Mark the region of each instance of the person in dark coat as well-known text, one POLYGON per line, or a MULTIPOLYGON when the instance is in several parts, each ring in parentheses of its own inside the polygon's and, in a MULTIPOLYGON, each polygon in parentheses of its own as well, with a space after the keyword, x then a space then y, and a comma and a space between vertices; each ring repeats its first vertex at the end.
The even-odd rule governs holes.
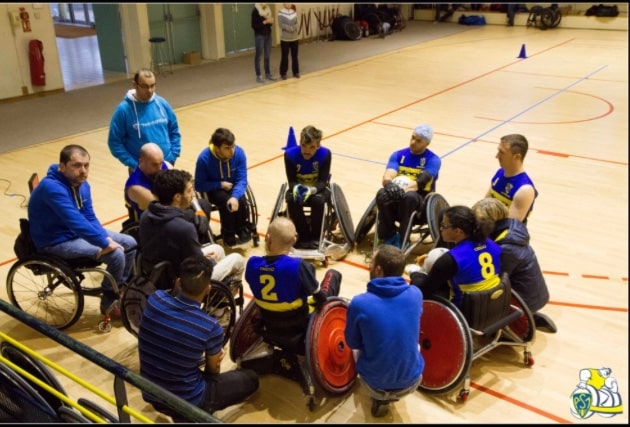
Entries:
POLYGON ((484 198, 476 203, 472 208, 479 222, 494 222, 494 227, 489 237, 501 246, 501 260, 502 272, 508 273, 512 287, 522 298, 533 314, 537 330, 553 333, 557 332, 557 327, 549 317, 539 312, 547 303, 550 297, 549 291, 535 253, 529 242, 530 237, 526 227, 521 221, 513 218, 508 218, 508 211, 505 205, 497 199, 491 198, 484 198))

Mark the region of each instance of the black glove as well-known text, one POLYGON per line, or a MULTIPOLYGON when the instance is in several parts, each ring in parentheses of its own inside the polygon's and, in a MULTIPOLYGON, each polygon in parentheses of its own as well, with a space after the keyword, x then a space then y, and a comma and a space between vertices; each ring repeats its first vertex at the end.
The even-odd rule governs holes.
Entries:
POLYGON ((432 175, 425 171, 423 171, 417 176, 416 181, 418 187, 418 191, 421 192, 426 193, 424 189, 427 184, 433 179, 432 175))
POLYGON ((391 182, 384 187, 378 190, 376 197, 376 201, 378 206, 385 206, 403 199, 405 194, 405 191, 397 185, 391 182))

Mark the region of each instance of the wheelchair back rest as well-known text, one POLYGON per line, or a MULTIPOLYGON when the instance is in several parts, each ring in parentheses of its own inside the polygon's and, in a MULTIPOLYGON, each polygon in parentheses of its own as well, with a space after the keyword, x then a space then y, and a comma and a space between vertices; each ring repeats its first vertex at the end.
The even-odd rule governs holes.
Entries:
POLYGON ((481 331, 486 335, 492 334, 505 325, 504 321, 507 319, 512 311, 510 306, 511 302, 511 286, 507 274, 503 274, 500 284, 491 289, 485 291, 465 293, 463 299, 461 311, 468 323, 470 328, 481 331))
POLYGON ((31 237, 29 223, 28 219, 20 218, 20 232, 17 237, 14 244, 14 251, 18 259, 21 260, 26 258, 36 253, 36 249, 31 237))
POLYGON ((122 305, 121 310, 126 321, 125 326, 132 329, 129 331, 137 336, 139 331, 140 322, 142 318, 145 306, 150 295, 156 291, 156 287, 150 279, 142 275, 137 275, 127 284, 122 301, 122 305))
POLYGON ((275 312, 259 307, 261 312, 262 326, 261 335, 265 341, 290 353, 305 355, 305 339, 309 321, 309 313, 308 305, 306 304, 298 309, 285 312, 275 312))
POLYGON ((171 263, 168 261, 163 261, 159 262, 154 265, 141 259, 140 262, 140 269, 141 273, 140 275, 145 277, 154 284, 157 289, 169 290, 173 288, 176 278, 177 278, 171 263))
POLYGON ((37 173, 36 172, 32 174, 28 181, 29 193, 33 193, 31 192, 36 188, 39 183, 39 178, 37 173))

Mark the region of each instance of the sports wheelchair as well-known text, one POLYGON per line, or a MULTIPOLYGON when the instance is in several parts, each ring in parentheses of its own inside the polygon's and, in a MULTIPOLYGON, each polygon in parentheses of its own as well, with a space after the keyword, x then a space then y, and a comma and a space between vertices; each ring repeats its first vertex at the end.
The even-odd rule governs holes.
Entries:
POLYGON ((561 21, 562 15, 556 3, 550 7, 544 8, 541 6, 533 6, 530 10, 526 25, 528 27, 532 26, 544 30, 557 27, 561 21))
MULTIPOLYGON (((52 255, 37 253, 31 238, 28 219, 21 218, 20 223, 20 231, 14 247, 18 260, 9 270, 6 281, 7 296, 12 304, 41 321, 61 330, 65 329, 76 323, 84 309, 84 296, 100 296, 102 292, 101 282, 105 277, 109 280, 115 293, 119 293, 118 285, 114 277, 101 266, 101 262, 87 257, 68 260, 52 255)), ((98 332, 109 332, 112 328, 109 313, 115 308, 113 305, 98 324, 98 332)))
MULTIPOLYGON (((246 223, 252 238, 253 247, 258 247, 260 238, 257 231, 258 213, 256 201, 252 190, 249 184, 247 184, 245 199, 248 218, 246 223)), ((206 192, 198 192, 197 197, 203 199, 209 202, 211 206, 210 211, 206 213, 210 222, 212 212, 216 211, 218 212, 219 208, 211 202, 206 192)), ((216 243, 217 240, 223 240, 221 233, 213 233, 211 227, 209 230, 209 243, 216 243)))
MULTIPOLYGON (((343 192, 337 184, 331 182, 330 186, 331 194, 331 201, 326 204, 319 241, 318 249, 292 249, 290 255, 309 260, 319 261, 324 267, 328 267, 329 259, 338 260, 343 259, 352 249, 354 245, 354 229, 350 211, 343 192)), ((278 216, 289 216, 285 196, 289 184, 285 182, 281 185, 279 193, 275 203, 270 222, 278 216)), ((310 221, 310 208, 305 206, 306 221, 310 221)))
POLYGON ((424 300, 419 343, 425 363, 422 381, 417 390, 430 394, 446 394, 461 386, 458 397, 461 401, 467 400, 470 390, 470 368, 473 361, 495 348, 503 345, 523 347, 523 363, 529 367, 535 363, 528 345, 535 337, 535 323, 531 312, 522 299, 511 287, 508 275, 503 273, 499 287, 484 291, 465 294, 461 310, 445 298, 436 296, 424 300))
MULTIPOLYGON (((140 323, 148 297, 159 288, 164 288, 163 283, 172 284, 176 278, 170 261, 162 261, 155 265, 148 274, 140 274, 127 284, 121 299, 121 318, 126 329, 134 336, 138 337, 140 323)), ((243 289, 241 281, 228 277, 223 281, 211 280, 211 289, 201 307, 203 311, 217 319, 224 331, 224 345, 228 342, 233 330, 237 315, 243 312, 243 289)), ((137 268, 139 273, 143 271, 141 257, 139 255, 137 268)))
POLYGON ((340 395, 350 390, 354 384, 357 376, 352 349, 346 344, 344 335, 348 304, 346 300, 339 297, 329 297, 321 308, 310 315, 307 327, 303 333, 292 336, 272 334, 266 329, 262 311, 254 300, 250 301, 243 314, 236 323, 230 344, 230 359, 240 367, 253 369, 259 374, 276 374, 299 382, 306 396, 308 409, 312 411, 316 408, 318 398, 325 394, 340 395))
MULTIPOLYGON (((401 237, 402 246, 401 249, 406 256, 413 252, 417 246, 427 241, 430 236, 435 247, 444 247, 448 245, 441 241, 441 236, 439 226, 439 213, 443 210, 449 207, 448 202, 439 193, 431 192, 424 197, 424 210, 412 213, 407 229, 401 237), (412 235, 420 235, 416 238, 412 240, 412 235)), ((371 229, 376 226, 378 217, 378 208, 376 203, 376 199, 373 199, 359 221, 354 234, 355 242, 357 246, 364 241, 371 229)), ((376 231, 373 239, 372 254, 380 243, 376 231)), ((370 252, 368 258, 372 257, 370 252)))

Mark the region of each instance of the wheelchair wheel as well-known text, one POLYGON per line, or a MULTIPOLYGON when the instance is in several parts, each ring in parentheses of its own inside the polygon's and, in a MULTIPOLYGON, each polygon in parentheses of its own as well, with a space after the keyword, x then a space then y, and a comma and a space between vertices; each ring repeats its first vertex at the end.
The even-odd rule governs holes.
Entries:
POLYGON ((251 348, 257 341, 261 339, 258 329, 262 319, 260 311, 254 300, 251 300, 245 308, 243 313, 239 318, 234 327, 229 348, 230 358, 234 363, 245 354, 247 350, 251 348))
POLYGON ((358 245, 364 240, 369 232, 373 227, 376 221, 378 212, 375 198, 370 203, 367 209, 361 218, 358 223, 354 234, 355 240, 355 244, 358 245))
POLYGON ((512 299, 511 304, 518 307, 523 311, 523 315, 513 322, 506 327, 525 343, 531 342, 534 338, 536 329, 533 315, 531 311, 517 292, 512 289, 512 299))
POLYGON ((442 298, 436 297, 436 300, 424 300, 419 341, 421 352, 425 362, 425 366, 419 390, 431 394, 442 394, 447 393, 457 388, 468 375, 472 361, 473 352, 472 337, 465 318, 453 304, 442 298))
POLYGON ((283 183, 280 188, 280 190, 272 213, 270 219, 270 223, 278 216, 287 216, 287 209, 285 201, 285 194, 287 190, 288 185, 287 183, 283 183))
POLYGON ((346 322, 348 305, 346 301, 337 297, 330 297, 323 307, 310 318, 306 342, 306 352, 307 364, 310 368, 311 374, 317 385, 328 393, 337 394, 346 393, 353 385, 357 375, 353 356, 351 348, 346 344, 344 334, 346 322))
POLYGON ((440 212, 448 208, 449 205, 445 198, 438 193, 432 192, 427 195, 425 204, 426 208, 426 215, 428 226, 433 240, 436 244, 441 238, 439 223, 439 216, 440 212))
MULTIPOLYGON (((24 351, 16 347, 7 341, 1 343, 0 349, 2 356, 26 371, 42 382, 63 395, 66 395, 66 391, 45 364, 24 351)), ((53 408, 57 408, 68 405, 63 400, 47 390, 43 387, 30 380, 25 378, 32 386, 53 408)))
POLYGON ((541 29, 555 28, 560 23, 562 16, 559 10, 551 8, 546 8, 542 10, 540 18, 541 29))
POLYGON ((248 227, 250 231, 252 238, 253 246, 258 248, 260 238, 257 231, 258 215, 257 205, 254 196, 253 192, 251 188, 248 183, 246 190, 246 199, 248 210, 248 227))
POLYGON ((234 298, 230 288, 223 282, 212 280, 211 288, 201 309, 211 316, 215 317, 224 330, 224 345, 227 343, 233 331, 236 317, 236 307, 234 298))
POLYGON ((74 272, 60 261, 45 256, 37 255, 36 257, 24 259, 15 263, 8 272, 6 284, 8 297, 11 303, 20 309, 41 321, 58 329, 64 329, 73 325, 81 316, 84 306, 84 296, 81 288, 75 279, 74 272))
MULTIPOLYGON (((351 248, 354 244, 355 239, 354 232, 354 228, 350 211, 344 194, 340 186, 335 183, 331 183, 331 200, 333 207, 334 215, 331 222, 337 221, 344 238, 350 245, 351 248)), ((327 231, 331 233, 334 229, 330 223, 327 231)))

